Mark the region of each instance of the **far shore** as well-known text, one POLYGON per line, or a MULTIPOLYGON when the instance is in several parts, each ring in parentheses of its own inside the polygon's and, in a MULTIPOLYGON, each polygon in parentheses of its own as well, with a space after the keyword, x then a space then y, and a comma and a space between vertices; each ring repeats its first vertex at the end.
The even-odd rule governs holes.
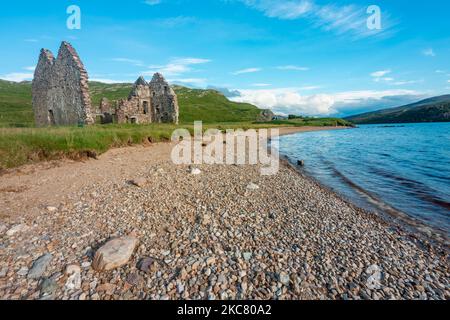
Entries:
MULTIPOLYGON (((24 166, 3 175, 0 181, 0 228, 4 246, 0 252, 0 269, 6 276, 0 279, 0 299, 39 299, 42 293, 42 280, 27 279, 26 274, 40 256, 50 253, 53 257, 41 278, 53 279, 54 286, 53 299, 264 299, 449 299, 448 280, 450 276, 447 251, 438 244, 427 242, 371 213, 356 207, 284 163, 276 176, 260 176, 259 166, 199 165, 200 174, 194 175, 188 166, 174 166, 169 157, 173 143, 154 143, 110 150, 94 159, 79 161, 61 160, 24 166), (131 260, 114 272, 96 272, 91 267, 93 253, 104 241, 132 233, 138 237, 139 245, 131 260), (80 289, 67 289, 65 271, 68 265, 82 265, 80 289), (138 262, 146 258, 153 259, 152 267, 145 272, 139 269, 138 262), (20 231, 6 234, 15 227, 20 231), (140 181, 139 186, 130 181, 140 181)), ((334 129, 329 127, 317 128, 282 128, 281 134, 334 129)))

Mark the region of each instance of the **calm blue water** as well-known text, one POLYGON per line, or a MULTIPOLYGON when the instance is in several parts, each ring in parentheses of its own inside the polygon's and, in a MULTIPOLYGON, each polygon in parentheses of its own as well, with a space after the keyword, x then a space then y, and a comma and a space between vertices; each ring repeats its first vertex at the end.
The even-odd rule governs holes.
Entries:
POLYGON ((449 235, 450 231, 450 123, 436 123, 432 124, 411 124, 390 126, 378 125, 367 125, 354 129, 304 133, 280 137, 280 152, 292 161, 305 160, 304 170, 323 184, 343 195, 353 202, 360 206, 373 209, 374 204, 364 195, 369 195, 373 198, 429 225, 439 228, 449 235))

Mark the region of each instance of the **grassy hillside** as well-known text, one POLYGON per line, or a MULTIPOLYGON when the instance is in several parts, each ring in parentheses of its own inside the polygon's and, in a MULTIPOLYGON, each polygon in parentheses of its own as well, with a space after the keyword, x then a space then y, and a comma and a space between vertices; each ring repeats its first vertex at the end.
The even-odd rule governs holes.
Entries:
MULTIPOLYGON (((180 123, 191 123, 196 120, 201 120, 205 123, 230 122, 242 122, 255 121, 261 110, 250 104, 232 102, 216 90, 209 90, 191 89, 179 86, 175 86, 174 88, 178 96, 180 108, 180 123)), ((0 127, 29 127, 33 126, 33 115, 31 101, 31 82, 16 83, 0 80, 0 127)), ((102 98, 105 97, 112 101, 116 101, 122 98, 127 98, 132 88, 132 84, 107 84, 96 82, 90 82, 90 87, 92 102, 94 106, 98 106, 102 98)))
MULTIPOLYGON (((110 148, 143 143, 153 142, 170 139, 172 132, 177 126, 169 124, 133 125, 95 125, 82 128, 72 127, 33 128, 33 115, 31 103, 31 83, 12 83, 0 80, 0 170, 38 161, 56 159, 67 157, 76 159, 103 153, 110 148)), ((179 99, 182 127, 193 131, 193 120, 204 120, 204 128, 233 129, 265 128, 279 126, 327 126, 346 125, 349 123, 339 119, 300 119, 262 123, 254 123, 260 112, 258 108, 249 104, 236 103, 228 101, 222 94, 213 90, 199 90, 180 87, 175 87, 179 99)), ((131 84, 107 84, 92 82, 90 88, 94 105, 98 105, 102 97, 106 97, 112 101, 127 97, 131 89, 131 84)))
POLYGON ((393 123, 409 123, 432 122, 450 122, 450 95, 445 95, 443 96, 435 97, 427 99, 408 105, 390 109, 386 109, 368 113, 352 116, 345 119, 358 124, 370 124, 393 123))
POLYGON ((0 80, 0 127, 28 127, 33 126, 34 121, 32 108, 31 95, 31 85, 29 82, 17 83, 0 80))

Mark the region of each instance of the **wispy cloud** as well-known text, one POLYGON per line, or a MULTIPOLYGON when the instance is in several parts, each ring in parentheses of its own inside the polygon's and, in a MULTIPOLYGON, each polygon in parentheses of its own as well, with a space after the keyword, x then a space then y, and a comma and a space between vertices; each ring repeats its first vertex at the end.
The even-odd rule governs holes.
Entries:
POLYGON ((311 70, 307 67, 304 67, 292 65, 286 65, 284 66, 280 66, 276 67, 276 69, 283 70, 300 71, 306 71, 311 70))
POLYGON ((377 71, 370 74, 372 76, 370 77, 377 78, 384 77, 386 75, 391 73, 393 71, 389 70, 380 70, 382 71, 377 71))
POLYGON ((36 67, 34 66, 26 66, 28 67, 24 67, 23 69, 29 71, 35 71, 36 67))
POLYGON ((178 78, 174 79, 169 79, 168 82, 171 83, 177 83, 200 86, 205 86, 207 82, 207 79, 203 78, 178 78))
POLYGON ((402 80, 394 82, 393 81, 392 85, 399 86, 413 84, 423 83, 425 81, 423 80, 402 80))
POLYGON ((271 86, 271 84, 265 83, 255 83, 251 85, 254 87, 267 87, 271 86))
POLYGON ((35 39, 31 38, 29 39, 24 39, 25 42, 35 43, 39 42, 38 39, 35 39))
POLYGON ((144 66, 144 63, 142 61, 134 59, 124 58, 113 58, 112 61, 116 62, 132 64, 132 65, 142 67, 144 66))
POLYGON ((435 57, 436 55, 436 54, 433 49, 434 48, 430 48, 423 50, 422 53, 424 56, 431 57, 435 57))
POLYGON ((381 70, 371 73, 370 75, 376 83, 377 82, 391 82, 395 80, 394 78, 390 77, 385 77, 393 71, 389 70, 381 70))
POLYGON ((105 78, 91 78, 90 81, 97 82, 99 82, 107 84, 124 83, 126 83, 130 81, 118 80, 111 79, 105 78))
POLYGON ((259 68, 247 68, 245 69, 239 70, 232 73, 234 75, 238 75, 252 73, 260 72, 263 69, 259 68))
POLYGON ((242 0, 246 5, 256 9, 263 12, 267 17, 283 19, 290 20, 296 19, 305 15, 309 13, 313 8, 313 4, 310 0, 290 1, 254 0, 242 0))
POLYGON ((166 18, 156 19, 152 22, 160 28, 163 27, 167 28, 184 27, 187 25, 192 24, 197 22, 197 18, 189 16, 178 16, 174 17, 170 17, 166 18))
POLYGON ((400 86, 413 84, 422 83, 425 81, 423 80, 396 80, 394 77, 390 76, 386 76, 391 74, 393 70, 387 69, 389 70, 382 70, 371 73, 370 75, 376 83, 377 82, 382 82, 395 86, 400 86))
POLYGON ((31 73, 22 73, 19 72, 15 73, 11 73, 3 75, 0 75, 0 79, 7 80, 5 81, 19 82, 31 80, 35 76, 31 73))
POLYGON ((202 58, 195 58, 189 57, 187 58, 176 58, 171 60, 168 64, 164 65, 155 65, 149 66, 149 70, 144 71, 142 75, 149 75, 158 72, 168 76, 179 76, 186 73, 193 71, 192 65, 196 65, 205 64, 211 62, 211 60, 202 58))
POLYGON ((384 33, 394 25, 387 12, 382 12, 382 29, 378 30, 370 30, 367 26, 367 20, 369 16, 367 13, 367 6, 357 5, 319 4, 312 0, 239 0, 247 6, 262 12, 268 17, 286 20, 304 19, 310 22, 313 26, 328 31, 332 31, 338 34, 351 34, 358 38, 384 33))
POLYGON ((323 88, 320 86, 302 86, 304 87, 300 87, 299 90, 302 91, 310 91, 319 89, 323 88))

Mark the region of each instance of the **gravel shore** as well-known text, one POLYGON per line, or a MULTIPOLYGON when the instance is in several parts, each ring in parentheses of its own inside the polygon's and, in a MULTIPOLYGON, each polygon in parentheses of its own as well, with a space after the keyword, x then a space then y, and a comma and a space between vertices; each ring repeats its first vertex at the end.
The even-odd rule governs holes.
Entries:
POLYGON ((261 176, 259 166, 199 165, 195 173, 187 166, 174 166, 170 160, 171 143, 112 150, 95 160, 83 162, 64 161, 28 166, 2 176, 0 182, 0 299, 163 299, 450 299, 448 253, 445 247, 422 240, 368 212, 357 208, 284 163, 276 176, 261 176), (137 239, 138 243, 129 260, 121 266, 108 271, 96 271, 93 264, 98 250, 110 240, 125 236, 137 239))

